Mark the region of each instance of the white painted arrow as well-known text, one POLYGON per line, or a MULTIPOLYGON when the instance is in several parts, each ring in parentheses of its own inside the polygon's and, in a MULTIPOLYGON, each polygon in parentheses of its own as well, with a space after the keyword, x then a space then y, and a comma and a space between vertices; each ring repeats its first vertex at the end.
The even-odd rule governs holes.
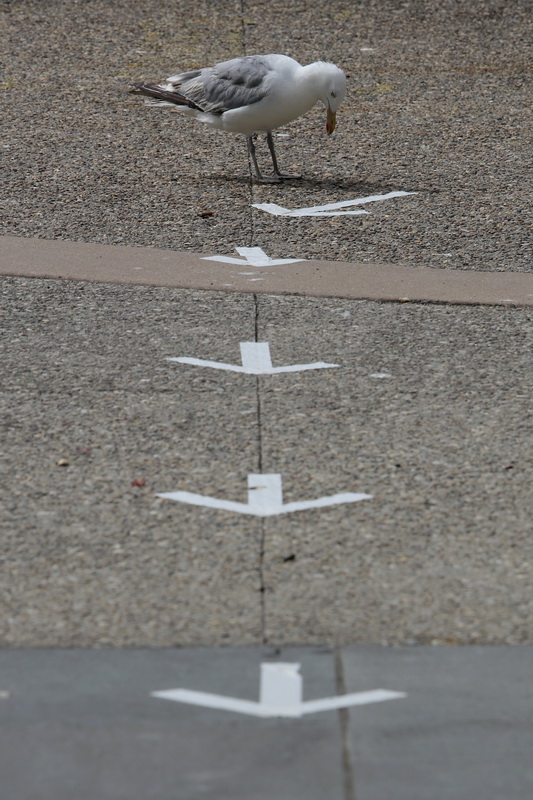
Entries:
POLYGON ((287 717, 296 718, 311 713, 402 698, 407 697, 406 693, 381 689, 307 701, 302 701, 302 678, 299 673, 300 663, 261 663, 259 703, 226 696, 181 689, 152 692, 151 696, 206 707, 220 709, 261 717, 287 717))
POLYGON ((236 250, 244 258, 238 258, 219 255, 208 257, 202 257, 202 260, 208 260, 225 263, 261 267, 295 263, 307 260, 305 259, 272 259, 259 247, 237 247, 236 250))
POLYGON ((262 342, 240 342, 242 366, 188 357, 167 358, 166 360, 193 365, 257 375, 266 374, 275 374, 308 370, 338 367, 338 364, 322 362, 315 362, 307 364, 296 364, 287 366, 273 367, 268 343, 262 342))
POLYGON ((248 503, 241 503, 183 491, 157 493, 158 497, 178 502, 230 511, 243 514, 265 517, 314 508, 326 507, 338 504, 357 502, 374 497, 364 493, 343 493, 317 498, 312 500, 283 503, 282 492, 282 478, 280 474, 249 474, 247 479, 248 491, 248 503))
POLYGON ((271 214, 281 216, 292 216, 296 217, 307 216, 326 216, 367 214, 371 212, 362 209, 358 209, 353 211, 344 211, 338 210, 344 208, 367 204, 367 203, 385 200, 407 195, 416 194, 416 192, 394 191, 381 195, 374 195, 356 199, 327 204, 321 206, 293 209, 285 208, 273 203, 252 204, 253 207, 271 214))

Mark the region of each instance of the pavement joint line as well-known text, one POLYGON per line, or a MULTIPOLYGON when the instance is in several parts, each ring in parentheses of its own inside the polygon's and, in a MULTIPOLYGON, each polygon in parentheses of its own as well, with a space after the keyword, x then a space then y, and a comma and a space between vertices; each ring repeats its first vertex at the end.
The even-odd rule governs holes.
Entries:
POLYGON ((278 266, 257 268, 262 279, 258 284, 255 278, 237 271, 238 267, 205 260, 205 254, 161 249, 7 236, 0 238, 0 274, 6 276, 156 286, 213 291, 279 295, 294 295, 369 300, 384 302, 414 302, 475 305, 533 306, 533 273, 501 272, 438 269, 377 262, 339 262, 312 260, 278 266))
MULTIPOLYGON (((342 755, 341 753, 344 800, 356 800, 355 786, 354 781, 354 773, 351 754, 352 750, 350 739, 350 713, 348 708, 338 708, 342 755)), ((346 694, 347 692, 341 648, 336 644, 333 653, 336 687, 336 691, 338 695, 346 694)))
MULTIPOLYGON (((260 618, 261 632, 261 641, 263 645, 267 643, 267 621, 265 571, 266 529, 264 518, 260 518, 259 550, 258 557, 259 589, 260 618)), ((255 385, 257 416, 258 470, 261 474, 263 470, 263 449, 261 415, 261 390, 260 375, 255 375, 255 385)), ((254 342, 259 343, 259 303, 257 294, 253 293, 254 313, 254 342)))

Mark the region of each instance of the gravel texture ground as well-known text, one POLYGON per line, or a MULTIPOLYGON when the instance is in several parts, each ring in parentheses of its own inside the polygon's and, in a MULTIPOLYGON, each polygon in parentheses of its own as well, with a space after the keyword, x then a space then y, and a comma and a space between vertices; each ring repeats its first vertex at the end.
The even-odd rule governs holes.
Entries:
POLYGON ((7 181, 2 232, 16 235, 142 245, 199 251, 232 252, 235 245, 262 245, 270 255, 395 262, 473 270, 531 270, 527 230, 532 215, 525 188, 531 153, 531 38, 533 18, 528 0, 459 2, 455 0, 372 0, 362 3, 333 0, 326 5, 302 0, 188 0, 69 0, 3 0, 5 62, 2 80, 5 170, 7 181), (322 58, 336 62, 350 75, 349 90, 334 137, 324 136, 325 114, 318 108, 289 126, 277 140, 281 166, 303 172, 305 180, 276 187, 251 184, 243 138, 217 132, 173 113, 147 108, 138 97, 128 95, 128 86, 133 80, 162 78, 181 69, 207 65, 232 56, 259 52, 284 52, 305 63, 322 58), (292 207, 315 205, 399 189, 419 192, 412 197, 373 207, 371 216, 328 219, 275 219, 250 208, 251 202, 271 201, 292 207))

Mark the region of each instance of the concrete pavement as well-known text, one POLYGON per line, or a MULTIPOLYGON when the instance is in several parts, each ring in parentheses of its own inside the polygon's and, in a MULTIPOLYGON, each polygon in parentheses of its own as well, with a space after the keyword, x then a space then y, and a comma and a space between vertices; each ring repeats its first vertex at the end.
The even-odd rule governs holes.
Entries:
POLYGON ((528 3, 429 1, 315 4, 299 0, 90 2, 20 0, 1 4, 8 53, 2 82, 6 189, 2 216, 4 359, 3 406, 0 700, 3 790, 18 800, 82 798, 339 798, 343 800, 520 799, 531 796, 531 651, 532 363, 530 206, 525 183, 530 157, 528 60, 532 19, 528 3), (252 52, 287 52, 303 62, 329 58, 348 71, 350 90, 334 137, 325 137, 321 108, 288 126, 276 139, 281 166, 304 173, 304 180, 271 187, 250 183, 243 141, 148 108, 127 93, 128 84, 252 52), (261 663, 301 662, 305 699, 383 688, 407 693, 407 698, 294 719, 259 719, 152 698, 149 692, 177 687, 257 700, 261 663), (268 487, 279 474, 286 504, 362 491, 373 498, 262 517, 166 500, 158 494, 179 491, 235 502, 280 503, 268 487), (339 367, 259 376, 168 361, 179 356, 240 365, 240 343, 268 343, 273 366, 325 361, 339 367), (297 210, 393 192, 417 192, 368 206, 367 216, 274 216, 252 206, 267 203, 297 210), (272 258, 308 258, 282 269, 236 267, 199 260, 204 255, 236 256, 236 248, 260 248, 272 258), (249 476, 262 476, 263 488, 247 490, 249 476))
POLYGON ((101 282, 202 289, 260 294, 287 294, 387 301, 415 301, 479 305, 533 305, 533 274, 520 272, 486 272, 446 269, 439 270, 394 264, 356 262, 333 262, 299 258, 295 252, 290 259, 273 259, 260 248, 237 248, 232 257, 216 252, 207 256, 193 253, 133 247, 72 243, 60 241, 5 236, 0 238, 0 261, 4 274, 101 282), (237 249, 245 253, 239 256, 237 249))
POLYGON ((350 647, 334 653, 326 649, 296 648, 277 650, 258 648, 4 651, 0 653, 1 765, 4 796, 25 800, 43 798, 92 800, 95 796, 115 800, 170 800, 201 797, 232 798, 366 800, 395 796, 401 800, 468 800, 479 793, 488 800, 524 800, 533 790, 531 713, 533 709, 530 647, 412 648, 350 647), (178 687, 253 700, 258 698, 260 664, 300 663, 304 700, 382 688, 404 691, 406 697, 340 711, 327 711, 295 719, 263 719, 151 697, 153 691, 178 687))

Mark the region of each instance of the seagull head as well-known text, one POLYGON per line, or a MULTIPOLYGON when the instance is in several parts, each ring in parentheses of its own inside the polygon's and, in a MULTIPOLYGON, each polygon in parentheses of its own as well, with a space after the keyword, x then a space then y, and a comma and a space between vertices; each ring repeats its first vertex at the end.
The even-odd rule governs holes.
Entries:
POLYGON ((322 76, 323 80, 322 87, 322 93, 320 99, 326 108, 327 114, 326 131, 328 135, 332 134, 336 127, 336 113, 344 98, 346 93, 346 75, 336 65, 328 63, 324 63, 322 76))

